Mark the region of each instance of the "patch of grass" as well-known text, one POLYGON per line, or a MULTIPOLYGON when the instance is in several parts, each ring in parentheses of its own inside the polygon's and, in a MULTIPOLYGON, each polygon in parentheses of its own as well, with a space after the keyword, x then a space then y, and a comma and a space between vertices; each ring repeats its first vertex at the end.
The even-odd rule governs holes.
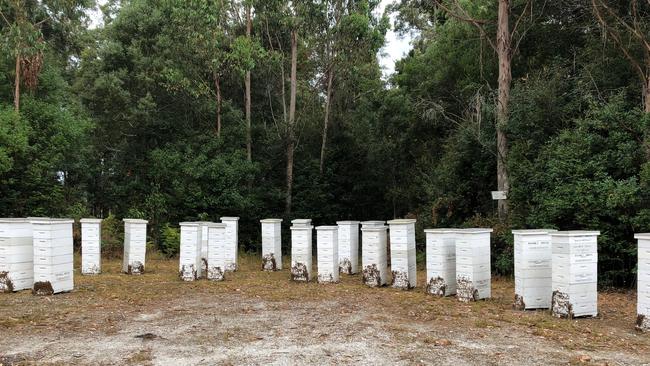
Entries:
POLYGON ((129 355, 125 360, 125 365, 152 365, 153 358, 151 349, 145 348, 129 355))

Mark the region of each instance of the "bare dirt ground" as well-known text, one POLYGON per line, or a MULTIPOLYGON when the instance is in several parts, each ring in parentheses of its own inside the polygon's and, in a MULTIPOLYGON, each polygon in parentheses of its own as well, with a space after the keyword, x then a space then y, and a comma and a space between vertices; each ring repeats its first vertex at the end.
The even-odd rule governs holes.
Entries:
MULTIPOLYGON (((103 261, 104 273, 94 277, 75 275, 75 292, 35 298, 29 291, 0 295, 0 364, 131 365, 260 364, 350 364, 523 365, 588 364, 628 365, 650 364, 650 335, 634 332, 636 293, 600 293, 599 298, 600 317, 592 319, 565 320, 552 318, 546 311, 512 311, 513 285, 511 280, 493 279, 493 299, 470 304, 460 303, 453 298, 435 298, 424 293, 421 286, 409 292, 387 288, 373 289, 362 286, 360 276, 342 276, 341 284, 290 283, 288 270, 271 273, 260 271, 261 258, 243 256, 240 270, 221 282, 200 281, 188 283, 178 280, 176 260, 148 260, 145 275, 130 276, 119 273, 120 261, 103 261)), ((420 286, 424 284, 424 271, 418 273, 420 286)))

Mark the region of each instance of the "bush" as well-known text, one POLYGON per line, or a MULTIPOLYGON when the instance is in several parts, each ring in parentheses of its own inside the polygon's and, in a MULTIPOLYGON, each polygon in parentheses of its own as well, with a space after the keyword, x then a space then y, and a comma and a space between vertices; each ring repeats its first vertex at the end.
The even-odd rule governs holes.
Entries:
POLYGON ((168 222, 162 226, 161 232, 161 249, 164 254, 169 257, 174 257, 179 253, 180 249, 180 232, 178 228, 171 227, 168 222))

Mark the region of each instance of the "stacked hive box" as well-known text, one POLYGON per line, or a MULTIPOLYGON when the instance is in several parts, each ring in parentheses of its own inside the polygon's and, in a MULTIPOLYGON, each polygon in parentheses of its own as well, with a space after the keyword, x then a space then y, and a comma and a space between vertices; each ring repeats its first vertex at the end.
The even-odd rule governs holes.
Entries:
POLYGON ((199 224, 195 222, 180 222, 180 245, 179 268, 179 275, 182 280, 187 281, 194 281, 200 277, 200 270, 202 265, 201 256, 201 228, 199 224))
POLYGON ((597 231, 559 231, 550 233, 552 241, 552 297, 551 308, 553 316, 570 318, 584 316, 597 316, 597 236, 601 233, 597 231))
POLYGON ((367 286, 374 287, 384 286, 387 282, 388 269, 387 266, 387 226, 374 224, 366 225, 362 224, 362 261, 363 281, 367 286))
POLYGON ((9 292, 29 289, 33 287, 34 269, 33 262, 34 258, 32 232, 32 227, 28 219, 0 219, 0 292, 9 292))
POLYGON ((95 275, 101 273, 101 219, 85 218, 80 220, 81 226, 81 240, 82 258, 81 273, 84 275, 95 275))
POLYGON ((260 220, 262 233, 262 269, 268 271, 282 270, 281 232, 281 225, 282 219, 265 219, 260 220))
POLYGON ((61 292, 72 291, 74 287, 73 278, 73 225, 74 221, 70 219, 58 219, 40 218, 30 220, 32 226, 34 250, 34 276, 33 293, 37 295, 48 295, 61 292))
POLYGON ((196 223, 199 225, 199 230, 198 234, 199 238, 199 242, 201 246, 201 252, 200 273, 200 277, 206 277, 208 269, 208 225, 212 223, 207 221, 201 221, 196 223))
POLYGON ((236 271, 238 267, 238 223, 239 217, 221 217, 222 223, 226 225, 225 240, 226 238, 226 248, 225 252, 226 258, 226 271, 236 271))
POLYGON ((320 283, 335 283, 339 282, 338 248, 338 226, 316 226, 317 236, 317 247, 318 281, 320 283))
POLYGON ((416 260, 415 225, 416 220, 409 219, 388 220, 390 239, 390 249, 392 282, 392 287, 402 289, 410 289, 416 286, 416 260))
POLYGON ((427 279, 426 292, 438 296, 456 295, 456 235, 454 229, 425 229, 426 241, 426 263, 427 279))
POLYGON ((310 281, 312 276, 312 231, 313 227, 310 219, 298 219, 292 220, 291 233, 291 279, 295 281, 310 281))
POLYGON ((637 315, 636 328, 641 331, 645 332, 650 331, 650 233, 644 233, 640 234, 636 234, 635 237, 638 241, 638 265, 637 294, 638 298, 637 307, 637 315))
POLYGON ((208 248, 207 261, 208 265, 207 274, 207 279, 214 281, 220 281, 224 280, 225 269, 227 264, 226 255, 226 225, 217 223, 207 223, 208 232, 207 236, 208 240, 208 248))
POLYGON ((551 277, 552 267, 551 263, 552 257, 551 238, 549 233, 556 230, 539 229, 541 230, 513 230, 514 242, 515 299, 513 307, 520 310, 531 309, 546 309, 550 308, 552 293, 552 281, 551 277))
POLYGON ((354 274, 358 272, 358 259, 359 231, 359 221, 337 221, 338 229, 339 263, 339 269, 341 273, 354 274))
POLYGON ((135 219, 123 219, 125 225, 124 234, 124 244, 123 267, 122 269, 124 273, 138 275, 144 273, 145 266, 146 246, 146 238, 147 220, 135 219))
POLYGON ((490 234, 493 229, 457 229, 456 234, 456 284, 457 298, 461 301, 467 302, 491 297, 490 245, 490 234))

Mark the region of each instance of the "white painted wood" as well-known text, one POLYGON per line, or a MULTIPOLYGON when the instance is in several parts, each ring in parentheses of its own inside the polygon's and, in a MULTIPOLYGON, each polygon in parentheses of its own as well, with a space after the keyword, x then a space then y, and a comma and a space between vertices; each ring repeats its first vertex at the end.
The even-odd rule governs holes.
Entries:
POLYGON ((74 289, 73 268, 73 226, 74 220, 70 219, 38 218, 31 218, 30 221, 33 232, 37 233, 38 238, 33 238, 34 252, 34 276, 33 293, 37 295, 49 295, 57 293, 71 291, 74 289))
POLYGON ((425 229, 426 243, 426 265, 427 277, 426 292, 438 296, 447 296, 456 294, 456 238, 455 229, 442 229, 425 229))
POLYGON ((179 277, 184 281, 193 281, 201 277, 202 260, 201 253, 202 248, 201 239, 202 228, 199 223, 195 222, 179 222, 180 230, 180 244, 179 267, 179 277))
POLYGON ((208 269, 208 225, 214 223, 209 221, 197 221, 196 223, 199 225, 198 238, 201 247, 201 251, 200 258, 201 256, 200 271, 199 276, 202 278, 206 278, 208 269))
POLYGON ((280 270, 282 269, 282 252, 281 245, 282 241, 281 232, 281 227, 282 219, 275 219, 271 218, 261 220, 262 242, 262 259, 263 263, 262 266, 263 270, 271 271, 280 270))
POLYGON ((389 226, 391 263, 392 283, 392 287, 406 290, 414 288, 417 285, 416 258, 415 226, 416 220, 412 219, 396 219, 387 222, 389 226))
POLYGON ((490 235, 493 230, 482 228, 471 228, 467 229, 456 229, 455 232, 456 239, 455 243, 456 247, 456 295, 459 300, 465 302, 474 301, 491 297, 491 274, 490 251, 490 235))
POLYGON ((318 283, 335 283, 339 282, 338 238, 338 226, 316 226, 317 238, 317 257, 318 279, 318 283))
POLYGON ((227 244, 226 235, 226 224, 216 223, 207 223, 208 232, 207 237, 208 237, 207 272, 207 279, 214 281, 223 281, 225 275, 227 263, 228 263, 226 253, 227 244))
POLYGON ((144 273, 146 252, 146 243, 147 235, 146 233, 148 221, 139 219, 123 219, 124 225, 124 247, 123 266, 122 271, 128 274, 139 275, 144 273))
POLYGON ((101 273, 101 226, 102 220, 93 218, 83 218, 80 220, 81 228, 81 251, 82 255, 81 274, 84 275, 96 275, 101 273))
POLYGON ((552 314, 557 317, 567 317, 594 316, 598 315, 597 306, 597 238, 600 232, 596 231, 558 231, 549 233, 552 245, 552 287, 551 310, 552 314))
POLYGON ((32 288, 34 275, 33 270, 34 253, 33 248, 33 233, 32 226, 28 219, 22 218, 0 218, 0 293, 5 292, 18 291, 32 288))
POLYGON ((359 272, 359 221, 337 221, 338 231, 339 259, 339 269, 340 273, 351 274, 355 274, 359 272))
POLYGON ((521 310, 528 309, 549 309, 551 305, 552 291, 552 249, 550 233, 557 231, 552 229, 529 229, 527 230, 513 230, 514 242, 514 256, 515 294, 514 307, 521 310))
POLYGON ((374 287, 379 287, 387 284, 388 277, 387 256, 387 231, 388 227, 375 224, 363 226, 362 222, 362 263, 363 281, 367 286, 374 287))
POLYGON ((221 222, 226 225, 226 230, 225 234, 226 242, 226 248, 225 252, 226 256, 226 271, 236 271, 238 267, 238 223, 239 217, 221 217, 221 222))
POLYGON ((312 275, 312 239, 313 227, 311 224, 311 219, 297 219, 292 220, 291 233, 291 279, 295 281, 302 281, 306 282, 311 281, 312 275))
POLYGON ((637 329, 643 332, 650 332, 650 233, 639 233, 634 236, 638 243, 637 295, 637 310, 636 329, 637 329))

